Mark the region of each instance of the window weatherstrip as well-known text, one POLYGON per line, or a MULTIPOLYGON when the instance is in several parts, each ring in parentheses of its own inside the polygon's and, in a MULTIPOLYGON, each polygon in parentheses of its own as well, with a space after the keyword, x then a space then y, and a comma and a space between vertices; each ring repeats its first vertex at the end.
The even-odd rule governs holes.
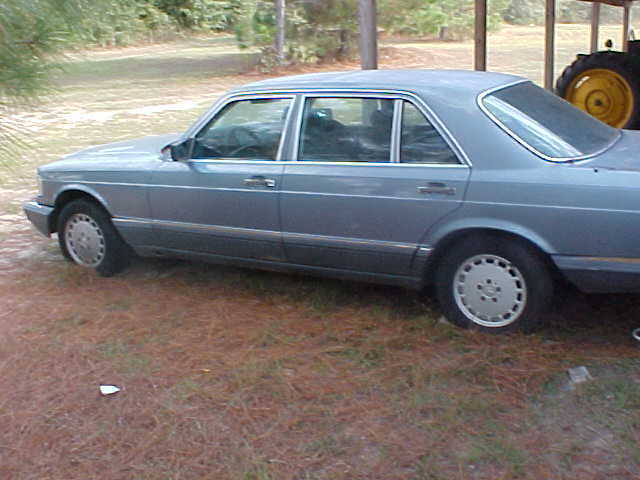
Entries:
POLYGON ((390 163, 401 163, 400 152, 402 120, 403 106, 403 99, 394 99, 394 105, 392 125, 390 148, 390 163))
POLYGON ((289 126, 289 122, 291 117, 292 111, 295 105, 295 96, 291 97, 288 97, 290 102, 287 108, 288 108, 280 134, 279 145, 275 156, 274 161, 278 162, 281 161, 284 148, 289 126))
MULTIPOLYGON (((392 165, 397 166, 401 165, 408 168, 411 167, 452 168, 468 168, 468 165, 461 163, 454 164, 440 163, 405 163, 383 162, 352 162, 330 161, 308 161, 282 160, 277 164, 288 165, 304 164, 307 165, 346 165, 361 166, 365 165, 374 166, 387 166, 392 165)), ((190 162, 205 163, 214 163, 219 164, 223 163, 232 164, 244 164, 249 163, 256 164, 273 165, 277 162, 264 160, 236 159, 197 159, 190 162)), ((87 183, 102 183, 110 185, 115 184, 110 182, 84 182, 87 183)))
POLYGON ((293 151, 291 156, 291 160, 295 162, 299 161, 301 143, 300 141, 301 135, 301 131, 303 120, 304 112, 306 105, 307 95, 300 95, 299 100, 298 107, 296 113, 297 115, 295 123, 295 129, 293 139, 293 151))
MULTIPOLYGON (((300 143, 300 134, 304 105, 308 97, 375 98, 382 98, 404 100, 409 101, 423 113, 446 142, 452 149, 460 161, 459 165, 443 164, 408 164, 398 163, 406 167, 471 167, 472 163, 466 152, 446 126, 429 106, 416 94, 408 91, 396 90, 369 89, 365 90, 337 88, 327 89, 292 88, 294 89, 269 90, 246 92, 233 92, 222 98, 192 126, 188 129, 183 138, 190 138, 228 103, 233 100, 260 98, 289 98, 294 99, 294 107, 296 97, 300 97, 298 106, 296 110, 295 129, 292 140, 292 162, 297 162, 300 143)), ((384 165, 389 163, 369 162, 352 162, 353 165, 384 165)), ((346 162, 303 162, 318 164, 346 164, 346 162)))
POLYGON ((552 157, 541 152, 527 142, 514 132, 501 121, 488 109, 484 103, 484 99, 489 95, 516 85, 524 83, 533 83, 528 80, 524 79, 518 81, 492 88, 479 94, 476 100, 477 104, 483 113, 508 135, 523 147, 544 160, 554 163, 562 163, 585 160, 597 156, 610 148, 623 136, 618 131, 618 136, 610 143, 605 147, 593 153, 572 157, 552 157))
MULTIPOLYGON (((298 116, 296 124, 296 130, 294 139, 295 153, 293 161, 299 161, 302 163, 331 164, 376 165, 383 165, 393 163, 393 150, 391 150, 389 162, 337 162, 301 161, 299 160, 300 144, 300 136, 306 103, 308 98, 358 98, 384 100, 390 100, 394 101, 399 100, 398 95, 391 92, 365 91, 361 92, 342 92, 339 90, 331 90, 333 91, 313 92, 306 92, 301 95, 300 105, 298 109, 298 116)), ((395 114, 395 104, 394 106, 394 116, 395 114)))
POLYGON ((210 109, 209 114, 205 115, 188 130, 186 136, 191 142, 189 156, 189 161, 220 161, 229 160, 252 161, 262 161, 271 163, 280 161, 284 147, 286 138, 286 133, 293 108, 295 105, 296 94, 284 93, 280 94, 274 93, 269 93, 259 94, 241 95, 235 94, 224 97, 210 109), (228 105, 234 102, 257 100, 264 99, 276 99, 289 100, 288 111, 280 133, 279 144, 274 160, 256 159, 239 159, 231 157, 209 158, 192 158, 196 135, 228 105))

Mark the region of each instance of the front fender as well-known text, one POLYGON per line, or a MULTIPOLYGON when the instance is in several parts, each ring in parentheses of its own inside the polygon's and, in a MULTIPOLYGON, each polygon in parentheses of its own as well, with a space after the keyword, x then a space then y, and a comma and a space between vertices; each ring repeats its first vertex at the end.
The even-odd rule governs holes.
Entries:
POLYGON ((54 200, 54 204, 57 208, 64 203, 64 198, 71 195, 68 195, 73 192, 81 192, 95 199, 107 212, 111 212, 109 205, 105 198, 95 189, 83 184, 78 184, 72 183, 70 184, 65 184, 59 187, 52 196, 54 200))

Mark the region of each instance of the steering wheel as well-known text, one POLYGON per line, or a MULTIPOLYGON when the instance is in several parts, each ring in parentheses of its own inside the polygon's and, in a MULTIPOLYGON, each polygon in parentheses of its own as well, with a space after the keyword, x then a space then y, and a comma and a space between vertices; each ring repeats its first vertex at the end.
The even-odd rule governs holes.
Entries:
POLYGON ((194 158, 212 158, 219 157, 223 156, 222 152, 219 150, 218 146, 214 144, 210 144, 196 141, 193 153, 194 158))
POLYGON ((246 127, 240 126, 235 126, 229 132, 227 138, 227 143, 230 145, 237 145, 237 147, 230 151, 227 155, 237 155, 242 152, 257 154, 260 154, 260 147, 262 140, 258 134, 246 127))
POLYGON ((258 145, 252 144, 248 145, 241 146, 227 153, 227 156, 240 156, 253 157, 257 157, 263 155, 258 145), (244 153, 244 155, 240 155, 240 153, 244 153))

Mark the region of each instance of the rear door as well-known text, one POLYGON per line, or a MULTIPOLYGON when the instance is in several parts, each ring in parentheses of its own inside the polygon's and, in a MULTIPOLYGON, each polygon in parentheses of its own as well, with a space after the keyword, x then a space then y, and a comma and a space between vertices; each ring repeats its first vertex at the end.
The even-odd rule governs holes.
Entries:
POLYGON ((281 219, 286 256, 290 262, 321 267, 396 276, 410 276, 415 255, 428 255, 429 247, 418 243, 431 225, 461 205, 470 171, 469 166, 461 160, 461 155, 442 133, 442 127, 429 119, 421 107, 411 99, 395 95, 349 94, 309 94, 304 97, 298 120, 298 142, 292 155, 295 161, 286 162, 281 187, 281 219))

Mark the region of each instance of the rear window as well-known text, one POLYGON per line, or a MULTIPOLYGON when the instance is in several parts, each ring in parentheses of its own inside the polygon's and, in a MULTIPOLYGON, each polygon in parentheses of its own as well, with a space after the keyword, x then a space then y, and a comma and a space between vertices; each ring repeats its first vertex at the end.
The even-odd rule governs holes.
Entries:
POLYGON ((525 82, 508 87, 485 96, 481 101, 500 126, 535 152, 554 161, 563 161, 586 157, 601 152, 613 144, 620 136, 619 130, 611 127, 590 116, 559 97, 529 82, 525 82))

